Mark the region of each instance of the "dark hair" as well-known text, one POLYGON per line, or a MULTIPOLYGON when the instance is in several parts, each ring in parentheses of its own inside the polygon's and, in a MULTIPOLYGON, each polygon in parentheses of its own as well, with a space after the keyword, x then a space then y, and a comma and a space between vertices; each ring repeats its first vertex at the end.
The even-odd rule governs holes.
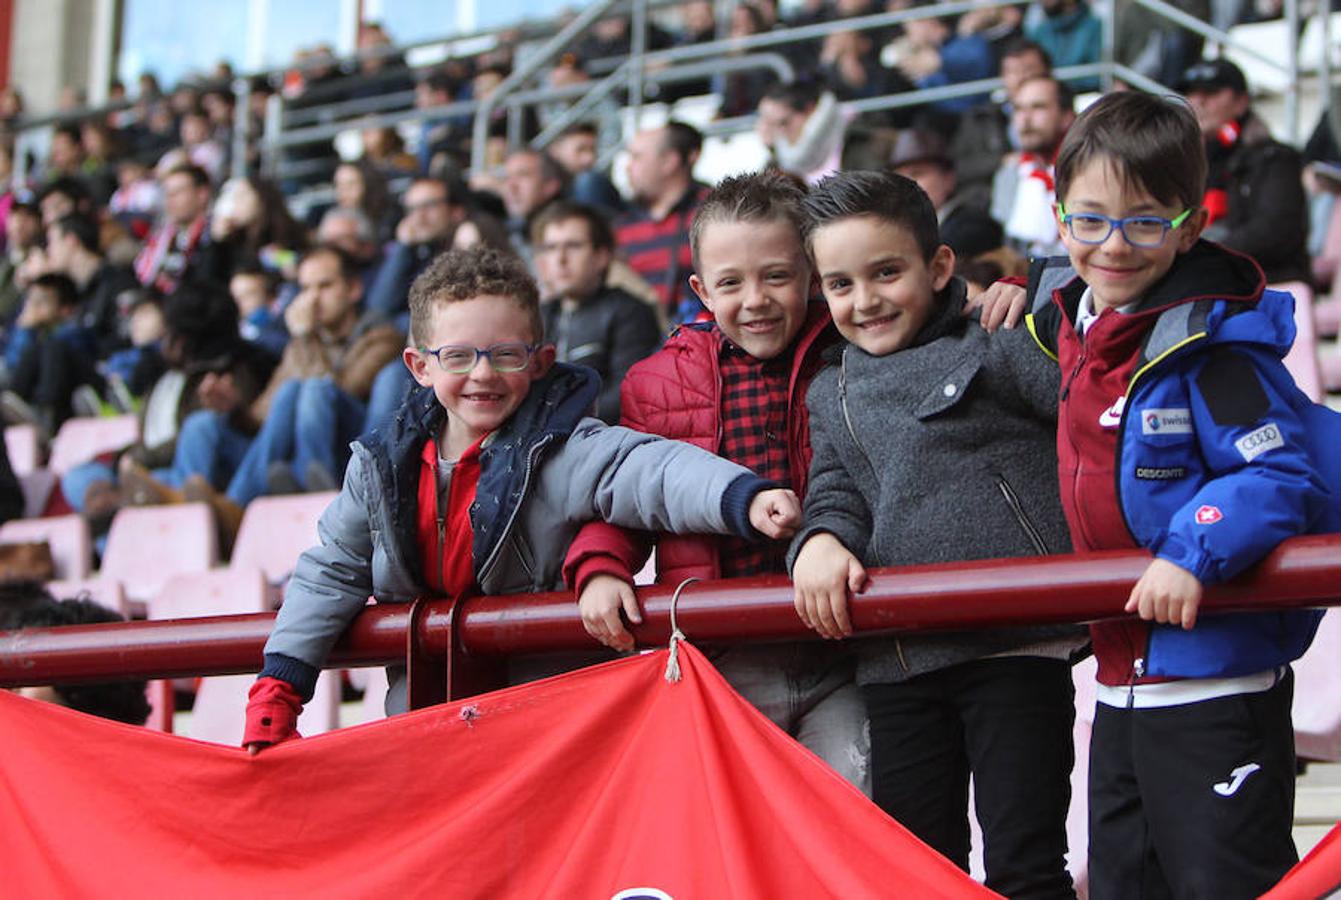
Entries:
POLYGON ((391 198, 386 178, 371 161, 362 160, 342 162, 337 168, 351 168, 359 173, 363 183, 363 194, 360 210, 365 214, 375 230, 386 217, 391 198))
POLYGON ((1196 209, 1202 202, 1208 172, 1203 140, 1196 118, 1185 102, 1175 97, 1159 97, 1135 91, 1108 93, 1087 108, 1070 128, 1061 145, 1056 164, 1056 197, 1063 202, 1077 173, 1093 160, 1101 158, 1110 161, 1119 178, 1129 187, 1140 187, 1162 203, 1196 209))
POLYGON ((1025 79, 1020 84, 1020 88, 1027 84, 1034 82, 1045 81, 1054 84, 1056 100, 1058 108, 1067 111, 1074 111, 1075 91, 1069 84, 1050 75, 1036 75, 1025 79))
POLYGON ((1008 42, 1001 50, 999 55, 1002 60, 1025 55, 1032 53, 1038 55, 1044 63, 1047 71, 1051 72, 1053 65, 1050 55, 1039 43, 1023 38, 1018 38, 1008 42))
POLYGON ((46 273, 35 277, 29 286, 43 288, 54 293, 59 307, 63 309, 68 309, 77 305, 79 301, 77 288, 71 278, 66 275, 58 273, 46 273))
POLYGON ((819 101, 821 94, 819 83, 808 79, 801 79, 788 82, 775 82, 766 89, 761 99, 773 100, 796 112, 804 112, 815 106, 819 101))
POLYGON ((33 203, 29 202, 15 202, 10 208, 8 215, 25 214, 40 219, 41 215, 39 207, 33 203))
POLYGON ((258 176, 250 175, 244 179, 257 196, 259 212, 256 220, 243 228, 237 238, 244 255, 258 255, 263 248, 270 245, 301 251, 309 245, 307 229, 293 217, 288 208, 286 199, 276 183, 258 176))
POLYGON ((701 150, 703 138, 701 132, 691 125, 673 120, 666 123, 664 127, 663 148, 677 155, 687 169, 692 167, 701 150))
POLYGON ((163 175, 163 180, 176 175, 185 175, 190 178, 196 188, 209 188, 213 185, 208 174, 202 167, 189 163, 183 163, 172 167, 163 175))
POLYGON ((555 139, 556 141, 565 137, 577 134, 588 135, 593 137, 597 137, 599 133, 597 126, 593 123, 589 121, 580 121, 567 126, 555 139))
POLYGON ((409 336, 412 345, 421 346, 426 342, 434 311, 437 307, 456 302, 462 302, 484 296, 494 296, 513 300, 526 315, 534 340, 543 338, 543 324, 540 317, 538 288, 524 262, 514 254, 485 246, 477 246, 463 250, 452 250, 440 255, 414 280, 409 292, 410 325, 409 336))
POLYGON ((74 236, 80 246, 91 253, 100 254, 100 238, 98 225, 90 218, 76 213, 63 216, 51 226, 64 235, 74 236))
MULTIPOLYGON (((145 680, 129 680, 94 684, 54 684, 53 687, 66 706, 84 713, 134 725, 143 725, 152 710, 145 696, 145 680)), ((56 600, 40 585, 29 582, 15 586, 31 591, 9 626, 20 628, 52 627, 123 622, 123 617, 83 596, 74 599, 56 600)))
POLYGON ((63 136, 69 139, 75 144, 82 147, 82 141, 80 127, 74 124, 64 124, 54 127, 51 137, 63 136))
POLYGON ((560 191, 566 190, 569 178, 568 172, 547 151, 528 147, 522 147, 512 152, 509 157, 526 156, 532 156, 538 161, 542 180, 556 182, 560 185, 560 191))
POLYGON ((71 199, 77 207, 91 204, 91 194, 83 182, 78 179, 68 176, 62 176, 52 181, 39 192, 37 199, 39 205, 50 196, 60 194, 71 199))
MULTIPOLYGON (((229 277, 229 281, 237 277, 246 277, 259 278, 263 280, 266 292, 269 296, 273 297, 278 289, 282 280, 278 273, 268 269, 255 257, 248 257, 234 266, 229 277)), ((309 251, 303 258, 311 256, 314 251, 309 251)))
POLYGON ((431 91, 445 93, 453 97, 456 91, 456 83, 454 79, 442 71, 434 70, 425 75, 419 80, 419 84, 425 85, 431 91))
POLYGON ((794 228, 799 240, 808 224, 804 204, 806 192, 795 180, 776 170, 766 170, 762 172, 734 176, 723 179, 708 195, 695 213, 690 230, 690 243, 695 271, 700 269, 700 250, 704 233, 709 225, 719 223, 745 222, 754 223, 782 222, 794 228))
POLYGON ((557 200, 545 206, 531 225, 531 245, 538 248, 541 243, 544 230, 551 225, 570 220, 581 220, 586 223, 590 242, 597 249, 615 250, 615 238, 612 226, 604 213, 592 206, 574 201, 557 200))
POLYGON ((304 253, 298 261, 299 268, 309 260, 323 255, 336 257, 340 278, 346 282, 358 281, 361 277, 358 265, 350 254, 339 247, 331 244, 319 244, 304 253))
POLYGON ((413 178, 406 187, 406 192, 418 184, 428 184, 438 186, 443 189, 446 203, 450 206, 461 206, 466 204, 466 188, 463 182, 454 178, 439 178, 423 176, 413 178))
POLYGON ((235 302, 225 289, 215 284, 188 281, 165 299, 163 310, 165 332, 179 344, 184 362, 207 361, 230 354, 237 348, 239 312, 235 302))
POLYGON ((913 237, 926 260, 930 261, 941 243, 936 212, 928 196, 913 180, 894 173, 870 171, 848 171, 826 177, 813 187, 805 199, 804 206, 809 218, 804 232, 807 248, 813 252, 812 242, 815 230, 838 221, 852 218, 867 217, 907 230, 913 237))

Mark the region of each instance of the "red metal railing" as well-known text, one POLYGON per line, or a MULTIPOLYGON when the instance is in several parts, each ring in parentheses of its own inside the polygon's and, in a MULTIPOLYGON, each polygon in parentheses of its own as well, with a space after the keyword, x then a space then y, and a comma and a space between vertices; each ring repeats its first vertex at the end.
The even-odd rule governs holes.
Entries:
MULTIPOLYGON (((1150 559, 1144 552, 1125 551, 1099 554, 985 561, 876 570, 869 589, 852 605, 853 626, 861 633, 962 629, 1027 623, 1088 621, 1121 616, 1129 591, 1150 559)), ((411 606, 373 605, 359 615, 327 663, 332 668, 399 663, 410 665, 412 706, 458 697, 492 685, 488 664, 508 654, 595 649, 596 645, 584 632, 571 593, 475 598, 456 606, 449 601, 425 598, 411 606)), ((110 677, 163 678, 259 671, 262 647, 274 620, 271 613, 0 632, 0 687, 106 679, 110 677)), ((1341 605, 1341 534, 1292 538, 1243 576, 1207 591, 1203 609, 1220 611, 1341 605)), ((811 636, 794 614, 790 581, 782 576, 690 584, 681 594, 676 614, 682 631, 697 642, 760 640, 811 636)), ((652 587, 639 590, 646 621, 633 632, 642 646, 662 645, 669 639, 672 587, 652 587)))

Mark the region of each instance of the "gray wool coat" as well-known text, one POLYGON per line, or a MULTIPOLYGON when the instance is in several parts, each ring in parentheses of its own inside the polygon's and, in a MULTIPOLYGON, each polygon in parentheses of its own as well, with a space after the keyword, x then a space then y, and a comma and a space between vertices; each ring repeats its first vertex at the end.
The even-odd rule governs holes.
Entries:
MULTIPOLYGON (((850 344, 835 348, 836 362, 816 376, 807 395, 813 453, 803 530, 794 538, 788 560, 790 569, 803 542, 818 532, 831 532, 869 568, 1071 552, 1071 545, 1059 498, 1055 443, 1059 373, 1056 363, 1041 352, 1023 327, 989 336, 976 322, 963 318, 964 286, 956 278, 941 298, 941 308, 909 348, 878 358, 850 344)), ((962 662, 1063 638, 1079 647, 1084 633, 1076 626, 1041 626, 864 639, 855 642, 858 683, 892 683, 962 662)))

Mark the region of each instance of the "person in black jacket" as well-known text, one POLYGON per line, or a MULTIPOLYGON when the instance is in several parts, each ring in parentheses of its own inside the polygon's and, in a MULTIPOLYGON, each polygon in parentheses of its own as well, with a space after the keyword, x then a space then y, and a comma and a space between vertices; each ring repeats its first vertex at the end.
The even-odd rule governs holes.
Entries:
POLYGON ((913 180, 927 193, 936 211, 942 241, 954 251, 957 258, 968 260, 1001 247, 1004 240, 1003 227, 958 189, 955 163, 948 154, 944 140, 937 132, 927 129, 914 128, 900 132, 887 165, 890 171, 913 180))
POLYGON ((1241 69, 1224 59, 1199 63, 1186 71, 1181 88, 1196 115, 1205 140, 1209 167, 1204 205, 1210 214, 1210 224, 1203 236, 1254 258, 1264 270, 1269 284, 1311 279, 1307 249, 1307 204, 1303 190, 1301 156, 1296 150, 1273 139, 1265 123, 1252 112, 1250 93, 1241 69))
POLYGON ((535 260, 542 282, 553 296, 541 306, 546 341, 556 345, 558 361, 581 364, 595 369, 603 381, 595 414, 610 425, 619 423, 620 385, 629 368, 657 348, 661 335, 656 312, 651 305, 618 288, 605 286, 606 276, 616 247, 610 223, 594 207, 563 201, 551 203, 535 220, 532 235, 535 260))

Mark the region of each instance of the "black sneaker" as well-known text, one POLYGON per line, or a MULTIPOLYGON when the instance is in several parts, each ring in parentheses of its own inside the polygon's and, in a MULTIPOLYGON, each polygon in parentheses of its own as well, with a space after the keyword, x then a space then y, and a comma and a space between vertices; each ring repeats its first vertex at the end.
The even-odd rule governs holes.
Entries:
POLYGON ((268 494, 273 495, 282 495, 304 493, 303 489, 296 477, 289 462, 276 460, 267 466, 267 478, 268 494))

